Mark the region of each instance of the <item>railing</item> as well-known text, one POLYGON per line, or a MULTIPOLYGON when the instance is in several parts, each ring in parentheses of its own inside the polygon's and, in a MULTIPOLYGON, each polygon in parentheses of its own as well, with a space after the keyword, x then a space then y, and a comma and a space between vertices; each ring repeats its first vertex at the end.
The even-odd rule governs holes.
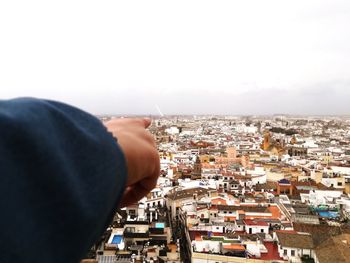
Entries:
POLYGON ((149 225, 149 222, 147 221, 142 221, 138 220, 132 221, 128 220, 130 221, 125 221, 125 225, 149 225))

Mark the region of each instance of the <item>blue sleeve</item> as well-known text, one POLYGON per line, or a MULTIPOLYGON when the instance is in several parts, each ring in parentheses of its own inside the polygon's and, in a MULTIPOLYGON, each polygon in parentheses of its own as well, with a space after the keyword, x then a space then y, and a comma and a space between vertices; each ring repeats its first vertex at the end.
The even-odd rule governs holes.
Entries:
POLYGON ((112 219, 123 192, 127 174, 124 156, 116 141, 98 119, 78 109, 58 102, 26 98, 4 101, 0 101, 0 218, 0 263, 38 262, 49 263, 67 262, 78 263, 103 232, 112 219))

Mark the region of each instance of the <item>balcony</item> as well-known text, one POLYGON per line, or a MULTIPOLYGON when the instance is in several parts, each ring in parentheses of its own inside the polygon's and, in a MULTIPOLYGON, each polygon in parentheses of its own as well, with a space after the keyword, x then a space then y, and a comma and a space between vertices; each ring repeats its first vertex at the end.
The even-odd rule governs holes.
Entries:
POLYGON ((150 233, 152 234, 161 235, 165 233, 164 230, 164 228, 149 228, 150 233))
POLYGON ((129 231, 125 230, 123 234, 124 238, 147 238, 145 239, 149 238, 149 231, 143 232, 137 232, 129 231))

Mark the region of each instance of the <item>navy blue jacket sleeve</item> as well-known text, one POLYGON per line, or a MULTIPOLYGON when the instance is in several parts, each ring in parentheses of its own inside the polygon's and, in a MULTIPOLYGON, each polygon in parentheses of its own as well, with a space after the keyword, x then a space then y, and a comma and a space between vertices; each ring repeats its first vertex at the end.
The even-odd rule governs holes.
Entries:
POLYGON ((0 101, 0 222, 0 263, 42 262, 49 263, 67 262, 78 263, 92 245, 101 235, 112 218, 124 189, 127 174, 124 156, 116 141, 98 119, 76 108, 57 102, 35 99, 26 98, 4 101, 0 101))

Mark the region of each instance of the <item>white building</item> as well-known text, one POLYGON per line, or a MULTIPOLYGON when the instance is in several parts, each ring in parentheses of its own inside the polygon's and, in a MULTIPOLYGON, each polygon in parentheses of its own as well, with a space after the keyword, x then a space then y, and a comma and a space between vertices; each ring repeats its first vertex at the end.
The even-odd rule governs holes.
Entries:
POLYGON ((278 248, 279 254, 284 260, 288 260, 290 262, 301 262, 301 257, 306 256, 311 257, 309 258, 314 258, 315 253, 314 252, 314 246, 312 238, 309 233, 300 233, 293 231, 277 231, 274 233, 274 237, 278 244, 278 248))

